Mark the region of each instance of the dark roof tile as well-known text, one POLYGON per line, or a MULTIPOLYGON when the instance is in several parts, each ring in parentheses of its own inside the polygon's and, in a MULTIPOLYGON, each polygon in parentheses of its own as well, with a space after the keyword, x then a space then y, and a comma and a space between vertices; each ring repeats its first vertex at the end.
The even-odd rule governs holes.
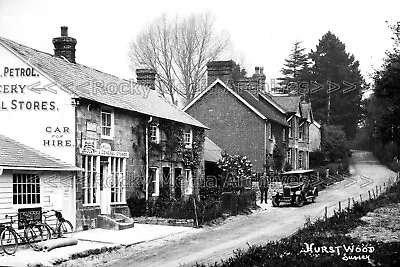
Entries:
POLYGON ((148 88, 135 83, 135 91, 141 94, 115 94, 105 93, 100 84, 108 85, 113 84, 120 85, 124 83, 132 84, 131 82, 80 64, 72 63, 65 59, 57 57, 47 53, 39 51, 4 38, 0 37, 0 43, 17 53, 34 66, 46 74, 57 83, 79 97, 87 99, 110 106, 153 116, 183 123, 199 127, 206 128, 203 124, 165 100, 161 96, 158 92, 151 90, 146 98, 143 90, 149 90, 148 88))
POLYGON ((22 167, 27 169, 31 169, 44 168, 57 171, 57 170, 76 171, 81 170, 78 168, 48 155, 28 146, 18 142, 17 141, 3 135, 0 135, 0 167, 6 168, 7 167, 11 168, 14 167, 22 167))

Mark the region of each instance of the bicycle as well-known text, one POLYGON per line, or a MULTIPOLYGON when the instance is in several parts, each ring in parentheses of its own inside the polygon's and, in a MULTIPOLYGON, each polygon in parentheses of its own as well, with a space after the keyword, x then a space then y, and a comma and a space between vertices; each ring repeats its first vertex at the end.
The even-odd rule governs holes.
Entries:
POLYGON ((49 236, 50 234, 43 224, 36 222, 25 222, 24 228, 24 232, 23 237, 18 233, 12 225, 18 220, 13 220, 13 218, 19 216, 17 215, 11 216, 7 215, 5 217, 6 219, 10 218, 10 221, 2 224, 4 228, 0 235, 0 243, 2 248, 5 253, 9 255, 13 255, 16 251, 19 245, 18 238, 21 240, 21 243, 28 243, 30 247, 34 249, 34 243, 38 242, 43 241, 46 234, 49 236))
POLYGON ((54 235, 57 238, 72 238, 73 234, 73 227, 70 221, 69 221, 65 219, 60 211, 53 210, 49 210, 49 211, 42 212, 44 219, 43 225, 46 227, 49 232, 51 232, 50 237, 51 239, 54 235), (46 220, 51 217, 52 217, 55 216, 57 220, 54 228, 48 224, 46 220), (44 215, 52 211, 54 211, 54 214, 48 215, 44 215))

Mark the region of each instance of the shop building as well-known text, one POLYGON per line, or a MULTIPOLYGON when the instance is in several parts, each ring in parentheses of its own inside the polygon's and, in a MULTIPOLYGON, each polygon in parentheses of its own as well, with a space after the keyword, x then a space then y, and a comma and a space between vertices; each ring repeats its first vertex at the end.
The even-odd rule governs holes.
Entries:
POLYGON ((75 52, 76 40, 68 35, 68 27, 62 27, 61 36, 53 38, 54 54, 45 53, 4 38, 0 38, 0 91, 0 123, 4 125, 12 121, 12 126, 0 128, 0 133, 10 137, 54 158, 59 159, 83 171, 75 178, 73 199, 76 216, 76 226, 78 230, 87 227, 100 227, 122 219, 114 216, 129 216, 126 199, 133 194, 148 198, 157 198, 162 190, 167 190, 171 197, 186 197, 197 193, 199 176, 204 175, 203 148, 205 126, 194 118, 164 100, 154 89, 155 71, 146 69, 137 70, 137 82, 122 79, 80 64, 76 63, 75 52))
POLYGON ((63 215, 75 225, 75 180, 81 169, 52 157, 3 135, 0 135, 0 198, 0 218, 2 222, 6 222, 5 215, 28 215, 31 219, 41 220, 41 211, 54 209, 62 211, 63 215))

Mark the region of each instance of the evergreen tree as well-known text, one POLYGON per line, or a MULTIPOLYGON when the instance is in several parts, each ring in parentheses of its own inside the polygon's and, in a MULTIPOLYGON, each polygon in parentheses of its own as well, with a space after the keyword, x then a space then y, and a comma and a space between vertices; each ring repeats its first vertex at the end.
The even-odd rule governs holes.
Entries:
POLYGON ((311 60, 311 66, 307 78, 310 82, 314 81, 319 84, 323 85, 323 89, 316 92, 313 90, 317 87, 310 83, 308 96, 312 103, 315 119, 329 125, 338 125, 342 127, 348 139, 354 138, 362 115, 361 103, 363 90, 366 86, 365 82, 359 70, 359 62, 355 60, 354 56, 347 53, 344 45, 334 34, 329 31, 321 38, 315 51, 311 51, 309 57, 311 60), (352 90, 343 90, 352 88, 344 82, 350 83, 356 87, 352 90), (332 83, 340 87, 334 91, 336 87, 332 83), (327 82, 331 82, 330 86, 327 82))
POLYGON ((286 92, 293 92, 297 90, 297 85, 301 82, 304 71, 308 69, 308 57, 305 52, 305 48, 301 48, 301 43, 303 42, 297 41, 294 44, 288 59, 285 59, 285 67, 281 69, 281 73, 285 76, 284 77, 277 79, 281 81, 280 84, 286 92))
POLYGON ((398 25, 390 26, 394 34, 393 40, 395 41, 393 51, 385 53, 387 56, 382 67, 382 70, 378 71, 374 74, 374 79, 375 85, 373 99, 369 104, 369 125, 374 127, 375 138, 384 144, 392 142, 400 146, 400 135, 398 134, 400 129, 400 120, 399 116, 400 112, 400 21, 396 24, 398 25))
POLYGON ((232 77, 233 83, 235 83, 239 80, 245 78, 247 74, 247 72, 244 68, 243 69, 239 63, 234 62, 233 70, 232 73, 232 77))

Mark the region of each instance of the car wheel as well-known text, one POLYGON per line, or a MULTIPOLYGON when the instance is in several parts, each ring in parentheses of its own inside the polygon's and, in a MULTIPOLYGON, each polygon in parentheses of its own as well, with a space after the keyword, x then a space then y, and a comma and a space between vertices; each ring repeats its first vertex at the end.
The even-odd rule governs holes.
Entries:
POLYGON ((278 198, 274 197, 273 199, 272 197, 272 203, 273 207, 278 207, 279 206, 279 202, 278 198))
POLYGON ((303 197, 301 196, 296 196, 295 201, 296 206, 300 207, 303 206, 304 202, 303 197))

